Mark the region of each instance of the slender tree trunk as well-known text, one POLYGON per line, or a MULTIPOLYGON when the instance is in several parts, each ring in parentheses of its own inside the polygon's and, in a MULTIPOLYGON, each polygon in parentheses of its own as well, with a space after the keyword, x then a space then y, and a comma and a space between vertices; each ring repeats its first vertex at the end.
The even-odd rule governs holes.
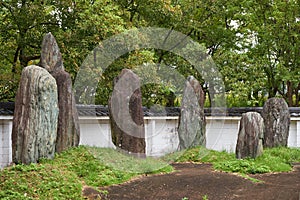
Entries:
POLYGON ((269 97, 268 98, 276 97, 275 96, 273 86, 273 80, 272 82, 271 77, 269 77, 271 75, 268 75, 268 92, 269 97))
MULTIPOLYGON (((209 107, 213 107, 213 103, 212 100, 214 99, 214 95, 212 94, 211 93, 209 90, 207 91, 209 103, 209 107), (213 96, 212 97, 212 95, 213 95, 213 96)), ((205 93, 205 95, 206 95, 206 94, 205 93)))
POLYGON ((300 97, 299 93, 300 87, 300 83, 299 83, 297 88, 295 90, 296 99, 295 106, 298 107, 300 106, 300 97))
POLYGON ((289 107, 293 106, 293 86, 291 82, 292 81, 287 81, 287 92, 286 96, 288 104, 289 107))
POLYGON ((19 47, 18 46, 14 55, 13 63, 12 70, 13 76, 17 71, 17 63, 20 51, 21 48, 19 47))

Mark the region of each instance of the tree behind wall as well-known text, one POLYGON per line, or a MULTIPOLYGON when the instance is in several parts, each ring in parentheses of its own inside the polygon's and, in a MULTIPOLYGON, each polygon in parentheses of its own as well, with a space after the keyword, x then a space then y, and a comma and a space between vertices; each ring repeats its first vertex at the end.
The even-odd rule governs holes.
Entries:
MULTIPOLYGON (((97 1, 70 0, 62 1, 45 1, 41 2, 25 0, 21 1, 13 0, 0 1, 0 62, 0 100, 13 101, 22 68, 28 64, 34 64, 39 55, 40 42, 44 33, 51 32, 56 36, 66 62, 67 70, 71 75, 73 81, 86 55, 98 44, 103 40, 114 34, 133 27, 149 26, 164 27, 179 31, 193 38, 196 42, 203 44, 223 75, 230 106, 261 106, 268 97, 279 96, 284 97, 290 106, 299 106, 300 102, 299 63, 299 22, 300 4, 296 1, 262 1, 252 0, 242 1, 234 0, 225 2, 221 0, 197 1, 184 0, 176 1, 152 0, 147 2, 140 0, 128 1, 124 0, 110 1, 101 0, 97 1)), ((191 72, 192 66, 181 59, 164 51, 156 50, 149 50, 155 53, 154 57, 155 63, 162 63, 174 67, 186 76, 191 72)), ((95 91, 96 88, 84 88, 80 88, 78 100, 85 90, 95 91)), ((192 74, 205 86, 200 74, 192 74)), ((107 100, 112 88, 110 84, 108 90, 104 93, 107 100)), ((122 66, 130 62, 125 58, 122 66)), ((91 71, 88 77, 99 72, 91 71)))

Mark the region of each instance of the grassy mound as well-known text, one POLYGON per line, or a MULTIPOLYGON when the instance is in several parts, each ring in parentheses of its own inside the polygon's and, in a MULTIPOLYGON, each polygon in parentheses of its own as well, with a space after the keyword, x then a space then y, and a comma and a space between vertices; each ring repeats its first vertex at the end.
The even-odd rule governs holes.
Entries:
POLYGON ((38 164, 22 165, 17 165, 6 168, 0 172, 0 199, 83 199, 82 194, 82 187, 85 185, 96 187, 120 183, 124 182, 137 175, 148 173, 152 173, 169 172, 173 170, 171 166, 159 161, 155 159, 136 159, 132 157, 124 155, 112 149, 96 148, 81 146, 61 153, 56 155, 54 160, 41 160, 38 164), (116 165, 108 165, 112 159, 124 167, 121 168, 116 165), (124 170, 134 166, 133 170, 124 170), (156 170, 151 171, 152 168, 156 170))
POLYGON ((236 172, 246 174, 264 173, 273 172, 283 172, 292 171, 292 162, 300 162, 300 148, 287 148, 281 147, 269 149, 265 149, 263 155, 262 155, 255 159, 248 158, 239 160, 235 158, 235 153, 228 153, 224 151, 220 152, 219 151, 209 150, 202 147, 195 147, 197 148, 192 148, 184 152, 176 161, 179 162, 195 162, 212 163, 215 169, 227 172, 236 172))

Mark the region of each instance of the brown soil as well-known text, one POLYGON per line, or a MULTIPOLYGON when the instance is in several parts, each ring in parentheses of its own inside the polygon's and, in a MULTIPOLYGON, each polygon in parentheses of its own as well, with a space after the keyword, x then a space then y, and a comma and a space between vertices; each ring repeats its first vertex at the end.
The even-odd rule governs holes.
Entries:
POLYGON ((119 200, 135 200, 139 199, 152 200, 181 200, 184 198, 191 200, 201 200, 205 195, 210 200, 238 199, 247 200, 278 200, 300 200, 300 167, 294 167, 293 172, 283 173, 262 174, 256 175, 249 175, 264 182, 259 183, 255 183, 238 175, 216 171, 212 167, 210 164, 199 164, 185 163, 183 164, 174 164, 176 171, 169 174, 165 174, 145 176, 136 179, 123 184, 100 188, 99 189, 108 191, 108 195, 106 196, 101 195, 96 191, 91 188, 87 187, 84 189, 83 194, 90 199, 97 199, 100 195, 102 199, 119 200))

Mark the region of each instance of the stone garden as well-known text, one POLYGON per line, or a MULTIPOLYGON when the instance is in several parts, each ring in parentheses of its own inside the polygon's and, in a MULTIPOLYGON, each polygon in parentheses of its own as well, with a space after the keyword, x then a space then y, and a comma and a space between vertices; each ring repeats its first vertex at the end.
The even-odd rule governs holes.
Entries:
MULTIPOLYGON (((69 148, 78 146, 80 135, 78 119, 74 96, 72 90, 72 82, 70 76, 64 69, 61 53, 53 35, 49 33, 43 37, 40 64, 26 67, 23 71, 16 99, 12 133, 13 159, 14 163, 35 163, 41 158, 53 158, 55 151, 59 153, 69 148)), ((112 134, 112 140, 115 146, 130 154, 145 157, 145 139, 141 89, 139 77, 130 70, 124 69, 114 81, 114 90, 108 103, 109 107, 110 119, 112 134)), ((262 113, 249 112, 242 115, 236 148, 236 157, 240 159, 249 157, 254 158, 263 154, 263 148, 269 148, 281 146, 286 147, 289 132, 290 116, 287 103, 281 98, 271 98, 264 105, 262 113)), ((205 96, 200 83, 191 75, 187 80, 184 87, 178 131, 179 141, 179 151, 198 146, 206 146, 206 122, 204 112, 204 106, 205 96)))
MULTIPOLYGON (((14 164, 24 164, 37 163, 41 158, 53 159, 55 154, 79 146, 80 134, 77 110, 74 95, 72 91, 72 83, 70 75, 64 69, 61 53, 53 35, 49 33, 44 36, 39 64, 27 66, 23 71, 16 98, 12 134, 12 155, 14 164)), ((110 195, 105 197, 96 190, 90 189, 83 190, 83 195, 90 199, 96 199, 97 195, 105 199, 146 199, 153 194, 154 199, 172 199, 185 194, 189 191, 190 198, 197 198, 197 190, 205 191, 211 199, 219 199, 234 193, 236 197, 229 199, 264 199, 268 197, 276 198, 278 194, 276 186, 265 186, 261 187, 237 176, 214 171, 210 164, 196 164, 187 163, 173 165, 177 171, 171 174, 154 176, 149 178, 145 177, 127 184, 103 188, 108 190, 110 195), (257 193, 263 193, 260 198, 256 195, 249 194, 248 190, 257 193)), ((138 158, 146 158, 145 150, 146 146, 141 87, 139 77, 129 69, 123 69, 120 75, 114 79, 114 89, 108 103, 112 141, 120 151, 138 158)), ((261 113, 255 112, 246 112, 241 117, 235 154, 237 159, 255 159, 263 155, 265 148, 286 147, 289 134, 290 116, 286 102, 280 98, 271 98, 265 104, 261 113)), ((206 121, 204 113, 204 106, 205 98, 203 90, 200 84, 193 76, 189 76, 185 83, 180 110, 178 129, 179 145, 178 150, 183 151, 195 147, 206 147, 206 121)), ((290 179, 300 179, 298 170, 291 173, 259 177, 269 184, 275 181, 279 184, 290 179)), ((290 188, 284 191, 284 195, 288 195, 290 188)), ((300 187, 299 181, 295 183, 295 187, 300 187)))
POLYGON ((0 199, 30 200, 34 199, 117 200, 135 199, 156 200, 240 200, 300 200, 300 1, 259 1, 255 0, 239 1, 212 0, 208 1, 172 0, 78 0, 58 1, 2 0, 0 6, 0 199))

